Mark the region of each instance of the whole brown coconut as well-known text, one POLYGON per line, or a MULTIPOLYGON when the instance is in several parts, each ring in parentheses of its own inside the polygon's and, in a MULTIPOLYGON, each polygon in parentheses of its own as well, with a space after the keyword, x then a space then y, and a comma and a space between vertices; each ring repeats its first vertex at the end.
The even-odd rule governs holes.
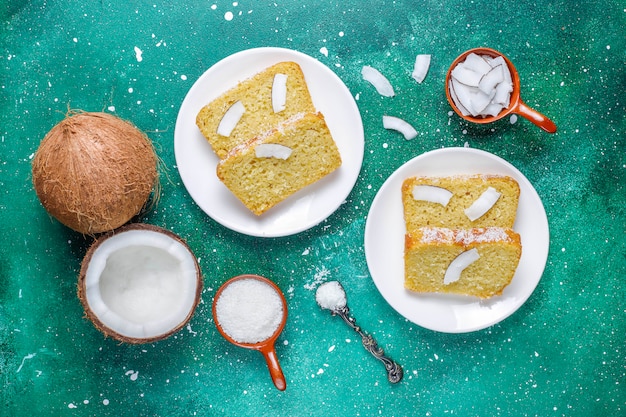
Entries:
POLYGON ((148 200, 157 180, 157 158, 149 138, 132 124, 110 114, 95 112, 80 112, 72 114, 52 128, 42 141, 34 157, 32 166, 33 184, 38 197, 46 210, 63 224, 81 233, 91 235, 112 230, 126 223, 141 210, 148 200))

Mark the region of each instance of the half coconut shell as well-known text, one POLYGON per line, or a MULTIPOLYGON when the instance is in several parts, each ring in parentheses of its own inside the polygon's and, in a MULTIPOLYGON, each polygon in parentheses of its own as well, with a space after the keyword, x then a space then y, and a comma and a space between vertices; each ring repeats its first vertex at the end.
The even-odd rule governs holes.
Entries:
POLYGON ((188 246, 180 237, 168 230, 147 224, 137 223, 128 225, 99 237, 91 246, 82 261, 78 283, 78 296, 84 308, 87 317, 104 335, 126 343, 136 344, 153 342, 164 339, 181 329, 189 322, 200 300, 202 285, 201 271, 196 258, 188 246))

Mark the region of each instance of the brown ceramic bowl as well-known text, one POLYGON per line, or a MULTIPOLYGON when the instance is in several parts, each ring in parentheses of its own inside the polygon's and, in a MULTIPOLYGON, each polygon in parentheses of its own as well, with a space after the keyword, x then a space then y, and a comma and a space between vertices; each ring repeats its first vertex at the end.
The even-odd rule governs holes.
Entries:
POLYGON ((557 129, 556 125, 544 115, 529 107, 524 103, 520 97, 520 78, 516 69, 510 60, 501 53, 493 49, 481 47, 468 50, 456 58, 452 63, 447 73, 445 82, 446 94, 448 101, 455 112, 463 119, 473 123, 482 124, 490 123, 499 120, 508 115, 515 114, 522 116, 548 133, 554 133, 557 129), (511 94, 509 106, 502 110, 497 116, 477 117, 469 115, 463 115, 455 103, 451 96, 450 89, 450 79, 452 70, 460 63, 464 61, 470 53, 495 57, 502 56, 506 63, 511 74, 513 86, 513 90, 511 94))
POLYGON ((262 276, 250 274, 245 274, 234 277, 225 282, 218 290, 215 295, 213 303, 212 310, 214 321, 219 332, 226 340, 235 345, 244 348, 260 351, 263 355, 265 359, 273 382, 277 389, 282 391, 286 389, 286 381, 276 355, 275 347, 275 343, 282 331, 286 323, 287 315, 287 304, 284 295, 278 286, 270 280, 262 276), (243 343, 235 340, 225 332, 219 322, 218 316, 216 313, 216 308, 217 302, 225 289, 231 284, 236 281, 250 279, 257 280, 266 284, 273 288, 279 296, 282 302, 283 312, 282 320, 277 328, 271 336, 265 340, 255 343, 243 343))

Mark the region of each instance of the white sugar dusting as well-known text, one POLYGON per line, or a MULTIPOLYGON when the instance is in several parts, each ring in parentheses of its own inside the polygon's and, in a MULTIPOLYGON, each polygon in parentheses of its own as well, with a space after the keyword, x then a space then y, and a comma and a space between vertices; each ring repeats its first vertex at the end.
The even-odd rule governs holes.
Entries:
POLYGON ((475 243, 480 243, 500 241, 509 241, 510 239, 504 228, 496 227, 487 227, 468 230, 464 229, 453 230, 446 228, 422 228, 423 235, 421 241, 424 243, 453 243, 453 242, 466 244, 475 243))
POLYGON ((308 290, 313 290, 320 284, 326 281, 327 279, 331 274, 330 270, 329 270, 324 266, 323 265, 322 269, 318 269, 315 274, 314 277, 313 282, 308 283, 304 285, 304 288, 308 290))

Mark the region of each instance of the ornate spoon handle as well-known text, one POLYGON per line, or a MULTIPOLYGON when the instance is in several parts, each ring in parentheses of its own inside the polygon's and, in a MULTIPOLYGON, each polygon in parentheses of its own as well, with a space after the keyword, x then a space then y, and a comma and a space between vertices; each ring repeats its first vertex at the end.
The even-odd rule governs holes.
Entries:
POLYGON ((403 377, 403 370, 400 365, 389 358, 385 356, 383 349, 379 347, 373 337, 365 333, 356 323, 355 319, 350 316, 349 307, 345 306, 332 310, 332 314, 340 316, 343 320, 361 336, 364 348, 384 364, 387 374, 388 380, 392 383, 398 383, 403 377))

